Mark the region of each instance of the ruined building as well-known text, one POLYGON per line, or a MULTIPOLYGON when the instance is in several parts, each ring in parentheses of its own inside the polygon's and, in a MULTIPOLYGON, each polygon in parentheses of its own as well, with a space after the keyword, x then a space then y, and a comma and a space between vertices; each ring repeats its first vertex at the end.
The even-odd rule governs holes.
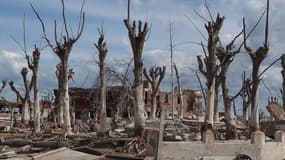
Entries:
MULTIPOLYGON (((188 89, 182 89, 183 101, 183 109, 184 117, 194 119, 202 114, 202 102, 201 100, 202 96, 201 91, 188 89)), ((157 99, 157 111, 159 112, 161 108, 162 107, 163 107, 167 108, 167 112, 170 113, 172 112, 172 104, 173 104, 174 107, 174 114, 177 114, 178 108, 181 102, 178 96, 177 88, 174 89, 174 93, 173 99, 172 97, 172 92, 168 92, 158 91, 158 93, 156 97, 157 99), (172 103, 172 99, 174 100, 174 104, 172 103)), ((147 113, 151 113, 151 94, 152 90, 150 84, 145 81, 144 85, 145 91, 144 89, 145 95, 145 106, 147 113)))
MULTIPOLYGON (((96 110, 97 106, 100 106, 100 100, 99 96, 100 90, 99 88, 69 88, 70 104, 71 110, 75 112, 75 117, 82 120, 86 121, 90 118, 94 118, 94 114, 96 110)), ((201 92, 187 89, 183 89, 183 98, 184 104, 183 108, 185 116, 191 118, 195 118, 195 116, 202 114, 201 92)), ((122 93, 122 87, 118 86, 108 86, 106 94, 107 108, 107 116, 110 117, 116 110, 117 105, 120 100, 120 96, 122 93)), ((158 113, 161 107, 166 107, 169 113, 171 113, 172 107, 172 103, 171 92, 166 92, 158 91, 157 99, 158 113)), ((151 88, 149 84, 145 82, 144 84, 145 106, 146 112, 149 113, 151 109, 151 88)), ((176 94, 175 93, 174 100, 175 111, 177 111, 180 103, 176 94)), ((58 100, 57 94, 57 90, 54 90, 55 100, 55 107, 58 100)), ((131 106, 132 102, 124 102, 131 106)), ((125 113, 122 115, 127 116, 127 113, 125 113)), ((127 109, 126 109, 122 112, 127 112, 127 109)), ((131 101, 129 98, 127 101, 131 101)))

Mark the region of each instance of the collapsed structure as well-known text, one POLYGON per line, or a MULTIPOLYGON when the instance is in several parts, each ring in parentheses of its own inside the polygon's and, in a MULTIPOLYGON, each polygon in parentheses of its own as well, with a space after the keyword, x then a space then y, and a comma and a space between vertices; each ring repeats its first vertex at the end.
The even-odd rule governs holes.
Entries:
MULTIPOLYGON (((75 118, 80 120, 86 121, 90 118, 94 118, 96 116, 95 113, 100 105, 100 101, 99 96, 100 91, 99 88, 69 88, 70 101, 72 110, 75 114, 75 118)), ((202 115, 202 99, 201 101, 202 96, 200 91, 196 90, 187 89, 183 89, 183 99, 184 103, 183 108, 185 117, 192 119, 197 119, 197 117, 202 115)), ((107 116, 110 117, 118 111, 117 104, 123 100, 119 98, 122 91, 122 87, 118 86, 108 86, 106 94, 107 110, 107 116)), ((158 107, 157 114, 158 116, 162 107, 166 108, 170 114, 172 110, 172 92, 167 92, 159 91, 156 97, 157 99, 157 105, 158 107)), ((152 91, 150 85, 145 80, 144 87, 144 93, 145 109, 146 113, 150 114, 151 108, 151 98, 150 96, 152 91)), ((174 102, 174 107, 177 115, 178 107, 180 103, 179 98, 175 94, 173 98, 174 102)), ((119 109, 125 118, 128 114, 128 107, 124 107, 119 109)), ((130 102, 125 102, 125 104, 131 106, 132 103, 130 99, 127 100, 130 102)), ((59 97, 55 96, 55 106, 57 106, 58 98, 59 97)), ((57 89, 54 90, 54 95, 57 95, 57 89)))

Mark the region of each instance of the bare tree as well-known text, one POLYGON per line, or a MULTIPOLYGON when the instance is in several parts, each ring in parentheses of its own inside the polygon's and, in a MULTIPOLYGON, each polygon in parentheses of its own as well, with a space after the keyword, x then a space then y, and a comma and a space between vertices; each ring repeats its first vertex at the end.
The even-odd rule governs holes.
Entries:
POLYGON ((145 67, 143 71, 144 75, 148 81, 151 85, 152 90, 151 95, 151 100, 152 98, 151 105, 152 103, 151 114, 151 119, 155 119, 156 118, 157 104, 157 99, 156 97, 159 90, 159 88, 160 84, 163 79, 165 75, 166 66, 160 67, 158 67, 154 66, 149 69, 149 76, 148 74, 145 67))
POLYGON ((127 19, 124 19, 124 23, 128 31, 129 38, 131 45, 133 53, 134 61, 134 84, 133 86, 135 98, 134 114, 135 120, 134 118, 135 124, 135 135, 138 136, 142 136, 143 134, 144 129, 145 125, 144 108, 144 104, 143 85, 143 66, 142 57, 143 47, 146 40, 147 32, 148 34, 149 30, 147 22, 145 22, 143 26, 142 21, 138 21, 138 30, 136 30, 136 22, 135 20, 131 26, 130 21, 130 17, 129 13, 130 5, 130 0, 128 0, 128 15, 127 19))
POLYGON ((235 134, 232 132, 234 127, 232 114, 232 106, 234 99, 231 99, 234 97, 230 97, 228 92, 227 79, 227 73, 230 65, 233 60, 234 56, 240 52, 242 45, 240 45, 238 49, 234 51, 235 47, 234 44, 237 38, 241 35, 243 31, 242 31, 236 36, 235 36, 233 40, 228 44, 224 48, 220 43, 220 45, 217 49, 217 58, 219 62, 219 73, 217 73, 216 82, 216 91, 220 86, 221 84, 222 89, 224 106, 225 110, 226 128, 226 133, 227 139, 233 139, 235 134))
POLYGON ((28 64, 29 69, 32 70, 33 74, 32 75, 32 83, 34 95, 34 125, 33 132, 36 133, 40 133, 40 123, 41 115, 39 103, 39 84, 38 75, 39 67, 40 53, 40 49, 36 46, 34 46, 34 49, 33 54, 31 60, 30 58, 26 53, 26 57, 28 64))
MULTIPOLYGON (((28 68, 31 70, 32 70, 32 77, 31 86, 33 87, 34 95, 34 116, 33 114, 34 119, 34 123, 33 132, 36 133, 40 133, 40 117, 39 98, 39 87, 38 74, 39 66, 40 54, 40 50, 35 44, 32 56, 32 58, 28 55, 26 45, 25 20, 25 16, 24 14, 23 23, 23 45, 21 45, 18 41, 14 39, 14 40, 20 47, 24 53, 27 61, 28 68)), ((29 92, 31 91, 31 87, 30 90, 29 92)), ((25 81, 24 83, 26 83, 25 81)))
POLYGON ((107 115, 106 106, 106 86, 105 67, 105 58, 107 54, 108 50, 107 49, 106 43, 104 39, 104 35, 103 28, 101 28, 101 31, 98 27, 98 31, 100 36, 97 43, 98 44, 94 43, 94 44, 97 49, 99 53, 99 59, 100 77, 100 100, 101 104, 100 113, 100 128, 99 132, 102 133, 106 132, 106 119, 107 115))
POLYGON ((65 34, 61 35, 61 40, 58 40, 57 25, 56 21, 55 20, 54 27, 54 31, 55 45, 51 43, 51 42, 47 36, 44 23, 38 13, 32 5, 31 6, 33 10, 41 24, 42 27, 43 37, 53 52, 57 55, 60 60, 61 66, 60 82, 62 87, 60 89, 59 87, 60 97, 58 98, 62 99, 62 103, 64 116, 64 130, 65 134, 70 134, 72 133, 71 128, 69 100, 68 83, 68 71, 69 73, 68 64, 68 60, 73 46, 78 40, 81 36, 83 32, 85 21, 85 12, 83 12, 84 2, 82 4, 80 14, 80 18, 76 36, 74 37, 70 34, 68 29, 67 22, 65 14, 65 7, 64 0, 61 0, 62 8, 62 14, 64 29, 65 34))
POLYGON ((29 111, 30 113, 29 107, 30 109, 30 93, 32 86, 33 82, 33 78, 31 81, 29 81, 27 76, 28 74, 28 68, 24 67, 21 72, 22 77, 23 79, 25 91, 25 94, 22 96, 21 94, 16 88, 13 81, 10 81, 9 84, 11 89, 17 96, 20 100, 21 101, 22 109, 21 120, 23 124, 28 124, 29 121, 31 117, 30 116, 29 111))
POLYGON ((251 59, 252 63, 252 77, 251 96, 251 111, 250 128, 252 132, 255 131, 260 130, 259 119, 259 111, 258 96, 260 79, 259 70, 261 64, 268 54, 269 49, 268 44, 268 31, 269 5, 269 0, 267 0, 267 8, 266 17, 265 34, 265 38, 264 45, 260 47, 255 51, 248 46, 247 45, 246 40, 246 36, 245 27, 246 29, 245 23, 245 19, 243 19, 244 35, 244 47, 249 55, 251 59))
POLYGON ((203 44, 201 44, 206 57, 205 57, 204 61, 205 65, 205 69, 204 67, 202 57, 200 56, 197 57, 200 72, 204 74, 206 76, 207 82, 207 102, 206 111, 205 122, 211 125, 213 125, 214 118, 214 114, 216 91, 216 79, 217 67, 216 62, 217 48, 217 44, 219 40, 219 33, 223 24, 224 18, 225 17, 222 17, 218 14, 215 21, 213 19, 206 24, 205 23, 205 27, 208 33, 208 34, 207 54, 203 44))
POLYGON ((131 108, 129 107, 133 106, 134 102, 134 93, 132 89, 132 83, 129 77, 130 76, 131 64, 133 61, 133 59, 130 59, 130 61, 123 61, 125 60, 120 61, 120 67, 125 66, 126 66, 123 73, 119 72, 116 67, 108 67, 106 68, 108 73, 117 80, 121 83, 120 95, 118 98, 118 102, 117 102, 113 116, 113 120, 115 123, 118 119, 120 114, 121 114, 126 111, 128 112, 128 119, 130 120, 132 119, 131 114, 131 108))

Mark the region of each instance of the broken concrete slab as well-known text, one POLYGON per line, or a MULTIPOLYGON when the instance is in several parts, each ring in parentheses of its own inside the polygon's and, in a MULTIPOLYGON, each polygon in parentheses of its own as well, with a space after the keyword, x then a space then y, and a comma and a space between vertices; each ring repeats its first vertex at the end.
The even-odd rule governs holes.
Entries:
POLYGON ((97 156, 81 152, 70 149, 63 147, 58 149, 52 150, 47 152, 34 155, 31 156, 33 160, 52 160, 50 159, 57 160, 64 160, 62 159, 75 160, 81 159, 88 160, 94 160, 99 159, 97 160, 104 158, 101 156, 97 156))
POLYGON ((202 157, 201 160, 232 160, 236 158, 232 156, 204 156, 206 157, 202 157))

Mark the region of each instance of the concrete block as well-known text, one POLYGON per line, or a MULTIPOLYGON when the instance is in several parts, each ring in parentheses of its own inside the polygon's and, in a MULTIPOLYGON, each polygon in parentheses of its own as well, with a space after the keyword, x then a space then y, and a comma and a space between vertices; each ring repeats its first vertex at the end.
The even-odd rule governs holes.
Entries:
POLYGON ((206 143, 213 143, 215 140, 215 136, 212 130, 207 130, 203 132, 203 135, 202 139, 203 137, 203 142, 206 143))
POLYGON ((279 130, 280 131, 276 131, 274 135, 274 138, 276 142, 285 142, 285 133, 284 132, 279 130))
POLYGON ((265 136, 264 132, 260 131, 254 131, 256 132, 252 132, 251 135, 251 144, 254 144, 261 145, 265 144, 265 136))
POLYGON ((146 156, 150 156, 151 157, 156 156, 158 148, 159 134, 159 129, 151 128, 145 128, 146 140, 146 156))

